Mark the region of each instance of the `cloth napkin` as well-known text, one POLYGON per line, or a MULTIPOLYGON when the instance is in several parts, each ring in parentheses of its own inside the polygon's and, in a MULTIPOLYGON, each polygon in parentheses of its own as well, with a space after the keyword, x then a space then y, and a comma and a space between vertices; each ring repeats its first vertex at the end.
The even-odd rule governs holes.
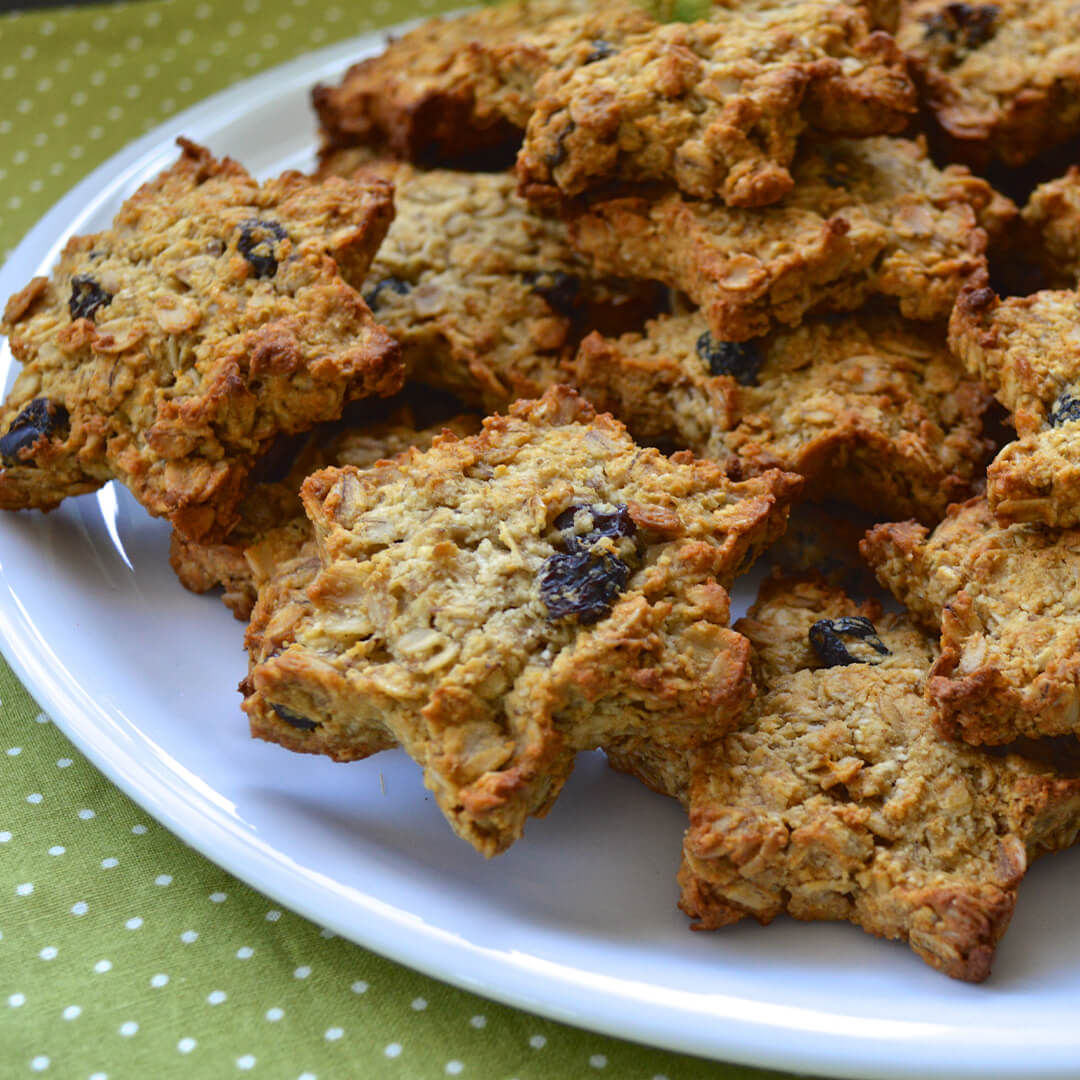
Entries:
MULTIPOLYGON (((399 966, 282 909, 179 841, 102 776, 65 738, 0 659, 0 1078, 32 1076, 110 1080, 252 1076, 266 1080, 463 1078, 521 1080, 608 1076, 638 1080, 766 1080, 781 1074, 707 1062, 586 1032, 494 1003, 399 966)), ((352 0, 158 0, 7 14, 0 18, 0 249, 5 260, 29 226, 90 169, 168 117, 227 85, 307 51, 383 25, 453 6, 439 0, 352 0)))

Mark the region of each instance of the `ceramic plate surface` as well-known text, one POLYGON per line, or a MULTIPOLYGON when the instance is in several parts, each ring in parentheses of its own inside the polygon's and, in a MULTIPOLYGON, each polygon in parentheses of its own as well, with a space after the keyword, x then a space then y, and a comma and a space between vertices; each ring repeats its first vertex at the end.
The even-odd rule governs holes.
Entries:
MULTIPOLYGON (((108 776, 170 829, 231 872, 285 905, 376 951, 459 986, 551 1017, 619 1036, 732 1061, 844 1077, 1076 1077, 1080 1071, 1080 936, 1071 933, 1080 887, 1080 861, 1069 853, 1038 864, 1025 884, 1016 918, 999 951, 992 980, 980 987, 957 984, 926 968, 905 946, 877 942, 848 925, 740 925, 712 934, 692 934, 675 901, 683 813, 677 806, 607 769, 601 754, 586 754, 548 818, 530 823, 525 838, 506 854, 487 862, 449 832, 411 762, 398 751, 346 766, 250 740, 235 688, 245 669, 241 627, 215 598, 190 596, 175 580, 167 564, 168 528, 146 516, 123 489, 110 485, 51 513, 0 514, 0 636, 6 656, 63 730, 108 776)), ((316 136, 306 97, 313 81, 337 78, 348 62, 381 46, 381 35, 372 35, 303 58, 216 96, 134 143, 74 189, 33 229, 0 274, 0 300, 52 265, 67 235, 105 228, 125 196, 176 157, 173 140, 180 132, 240 160, 261 176, 312 163, 316 136)), ((6 347, 0 357, 0 383, 11 384, 13 363, 6 347)))

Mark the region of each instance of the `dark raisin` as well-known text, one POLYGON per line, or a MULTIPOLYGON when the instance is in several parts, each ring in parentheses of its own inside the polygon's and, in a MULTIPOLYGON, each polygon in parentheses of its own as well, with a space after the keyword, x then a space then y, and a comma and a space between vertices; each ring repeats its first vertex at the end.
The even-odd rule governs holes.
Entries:
POLYGON ((601 39, 597 39, 591 42, 592 50, 585 58, 584 63, 586 65, 608 58, 616 54, 616 48, 608 42, 601 39))
POLYGON ((567 548, 572 551, 586 551, 602 538, 616 539, 633 537, 636 533, 636 526, 626 505, 617 503, 611 510, 601 510, 591 505, 575 504, 558 515, 554 523, 557 529, 563 530, 567 548), (578 512, 583 510, 588 512, 592 520, 592 528, 585 534, 574 533, 575 519, 578 512))
POLYGON ((630 567, 620 559, 607 553, 596 556, 584 550, 567 554, 557 553, 545 560, 540 579, 540 593, 551 621, 575 615, 582 625, 597 622, 609 613, 617 598, 626 586, 630 576, 630 567))
POLYGON ((1057 400, 1048 418, 1049 423, 1051 427, 1057 427, 1063 424, 1080 420, 1080 399, 1065 391, 1057 400))
POLYGON ((756 386, 758 382, 758 373, 765 360, 758 346, 754 342, 742 343, 716 341, 712 336, 710 331, 706 330, 697 340, 696 349, 699 356, 704 361, 712 375, 729 375, 734 377, 739 384, 746 386, 756 386))
POLYGON ((999 8, 996 4, 949 3, 929 17, 924 17, 924 38, 942 38, 950 44, 959 46, 964 50, 975 50, 994 36, 999 8))
POLYGON ((556 147, 554 151, 544 156, 544 161, 548 168, 553 169, 567 160, 568 152, 565 143, 566 138, 576 129, 576 123, 572 120, 568 120, 556 139, 556 147))
POLYGON ((20 451, 31 446, 41 437, 49 437, 68 425, 69 415, 64 407, 45 398, 37 398, 30 402, 13 420, 6 434, 0 438, 0 459, 6 467, 26 463, 20 456, 20 451))
POLYGON ((276 273, 279 264, 275 254, 275 244, 288 238, 287 233, 281 225, 274 221, 255 218, 251 218, 240 223, 241 234, 237 244, 238 250, 250 265, 258 278, 273 277, 276 273))
POLYGON ((556 313, 569 317, 574 314, 582 286, 581 278, 557 270, 548 272, 528 272, 523 275, 525 281, 548 305, 556 313))
POLYGON ((94 319, 98 309, 111 303, 113 295, 102 289, 99 284, 90 277, 85 275, 75 275, 71 280, 72 290, 69 302, 69 309, 72 320, 84 318, 94 319))
POLYGON ((318 722, 311 720, 296 713, 284 706, 277 704, 272 704, 271 706, 276 715, 285 722, 297 729, 304 731, 310 731, 320 726, 318 722))
POLYGON ((373 311, 376 307, 381 294, 386 291, 399 295, 405 295, 411 290, 411 286, 408 282, 393 276, 379 280, 368 293, 364 294, 364 300, 373 311))
POLYGON ((834 620, 820 619, 810 627, 808 636, 811 645, 822 662, 829 667, 865 662, 873 662, 873 657, 867 654, 865 649, 859 649, 860 655, 853 655, 842 638, 846 637, 852 640, 850 644, 861 642, 880 655, 889 655, 890 651, 879 638, 872 622, 867 618, 860 616, 846 616, 834 620))

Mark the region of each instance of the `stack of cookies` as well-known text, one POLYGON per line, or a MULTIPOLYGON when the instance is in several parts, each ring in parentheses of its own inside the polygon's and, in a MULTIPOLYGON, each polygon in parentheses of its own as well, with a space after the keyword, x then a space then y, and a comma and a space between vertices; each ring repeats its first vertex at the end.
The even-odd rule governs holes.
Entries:
POLYGON ((37 278, 7 303, 2 324, 22 369, 0 411, 0 508, 48 508, 115 478, 173 527, 172 566, 189 590, 215 589, 248 628, 243 704, 254 736, 347 762, 399 745, 416 760, 452 830, 486 856, 501 853, 558 797, 578 751, 592 749, 687 807, 679 906, 704 930, 744 918, 846 919, 877 935, 906 940, 926 962, 958 979, 985 979, 1029 861, 1075 842, 1080 825, 1080 365, 1080 171, 1055 178, 1080 138, 1080 13, 1068 2, 862 4, 845 0, 712 0, 693 22, 664 19, 631 0, 516 0, 415 29, 312 95, 322 137, 317 171, 256 183, 241 166, 182 139, 180 160, 133 195, 106 232, 70 240, 51 278, 37 278), (729 589, 762 555, 773 567, 754 606, 732 626, 729 589), (907 610, 886 611, 870 570, 907 610))

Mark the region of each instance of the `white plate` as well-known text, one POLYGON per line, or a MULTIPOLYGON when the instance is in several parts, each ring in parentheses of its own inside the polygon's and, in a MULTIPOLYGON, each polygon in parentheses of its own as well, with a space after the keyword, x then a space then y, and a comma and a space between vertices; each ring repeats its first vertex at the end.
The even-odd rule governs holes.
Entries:
MULTIPOLYGON (((1080 1072, 1080 937, 1070 932, 1080 886, 1080 860, 1067 854, 1036 866, 987 985, 956 984, 926 968, 905 946, 876 942, 848 925, 741 925, 711 934, 691 934, 674 901, 683 817, 679 807, 608 771, 600 755, 586 755, 548 818, 530 823, 524 840, 488 863, 450 834, 411 763, 398 752, 344 766, 250 740, 234 687, 244 670, 240 628, 216 599, 186 594, 167 565, 168 528, 147 518, 124 490, 109 486, 97 495, 67 501, 57 513, 0 514, 0 638, 15 669, 68 735, 110 778, 183 839, 251 885, 318 922, 389 957, 463 987, 548 1016, 636 1040, 733 1061, 839 1076, 896 1077, 1076 1077, 1080 1072)), ((52 265, 66 236, 104 227, 133 188, 175 158, 174 135, 184 133, 264 175, 311 161, 315 139, 306 96, 314 80, 335 78, 350 59, 380 46, 381 36, 371 35, 300 59, 218 95, 131 145, 74 189, 31 231, 0 275, 0 300, 52 265)), ((7 347, 0 357, 0 383, 10 383, 12 362, 7 347)))

